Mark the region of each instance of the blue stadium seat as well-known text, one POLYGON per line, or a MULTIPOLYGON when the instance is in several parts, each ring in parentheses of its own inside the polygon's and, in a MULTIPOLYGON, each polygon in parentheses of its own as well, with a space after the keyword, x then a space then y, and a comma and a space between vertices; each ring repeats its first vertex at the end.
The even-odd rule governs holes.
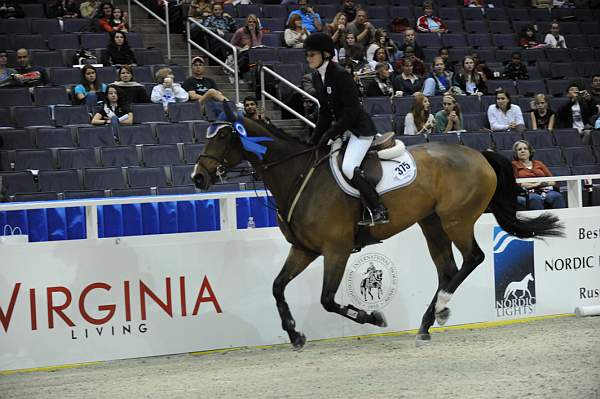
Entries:
POLYGON ((253 14, 259 18, 262 18, 263 14, 261 8, 259 4, 239 4, 236 6, 237 12, 237 16, 239 17, 246 18, 248 15, 253 14))
POLYGON ((115 142, 113 134, 110 126, 100 126, 96 127, 79 127, 77 132, 79 145, 81 147, 87 148, 90 147, 97 147, 114 146, 115 142))
MULTIPOLYGON (((38 34, 16 34, 12 36, 12 46, 14 49, 25 48, 32 50, 48 50, 47 46, 46 41, 42 35, 38 34)), ((3 20, 3 24, 7 22, 6 20, 3 20)))
POLYGON ((40 51, 36 50, 31 52, 32 64, 38 66, 47 67, 63 67, 64 65, 62 55, 59 51, 51 50, 53 51, 40 51))
POLYGON ((490 134, 487 132, 470 132, 461 134, 461 141, 464 145, 475 149, 481 151, 485 150, 491 147, 491 143, 490 134))
POLYGON ((128 180, 131 187, 163 187, 168 185, 164 167, 129 167, 127 171, 128 180))
POLYGON ((179 186, 192 184, 191 176, 192 170, 193 172, 194 165, 188 164, 186 165, 172 165, 171 170, 172 182, 174 186, 179 186))
POLYGON ((122 169, 118 167, 112 168, 90 168, 84 169, 84 185, 87 190, 98 190, 119 189, 128 188, 122 173, 122 169))
POLYGON ((161 50, 157 48, 151 49, 134 49, 134 52, 139 65, 145 65, 164 64, 164 58, 161 50))
POLYGON ((274 18, 283 19, 287 19, 288 13, 287 9, 285 5, 277 4, 264 4, 262 7, 263 17, 264 17, 261 21, 263 24, 265 19, 274 18))
POLYGON ((38 148, 49 148, 72 147, 76 146, 71 133, 68 129, 64 128, 42 128, 38 129, 34 132, 35 140, 36 144, 38 148))
MULTIPOLYGON (((121 126, 119 130, 119 141, 121 145, 151 144, 155 144, 156 142, 155 137, 150 126, 148 125, 132 125, 130 126, 121 126)), ((159 104, 155 104, 160 106, 162 115, 162 106, 159 104)), ((134 116, 135 119, 135 113, 134 116)))
MULTIPOLYGON (((487 21, 483 20, 472 20, 470 21, 465 21, 464 26, 465 24, 465 30, 468 34, 467 39, 472 46, 477 46, 480 44, 474 44, 477 43, 470 40, 471 34, 482 35, 486 35, 488 40, 484 40, 486 44, 481 44, 481 46, 491 46, 491 39, 489 36, 489 28, 487 24, 487 21)), ((487 39, 485 37, 481 40, 487 39)))
POLYGON ((577 147, 568 147, 564 148, 565 157, 569 166, 575 166, 584 165, 595 164, 597 161, 594 155, 590 146, 579 146, 577 147))
POLYGON ((521 80, 516 82, 516 87, 519 94, 526 96, 531 97, 536 94, 543 93, 541 94, 546 94, 547 92, 546 86, 543 80, 521 80))
POLYGON ((35 87, 34 92, 35 104, 39 106, 44 105, 70 105, 70 101, 66 89, 62 85, 57 87, 35 87))
POLYGON ((142 148, 142 160, 144 165, 148 167, 151 166, 164 166, 180 164, 181 161, 178 148, 176 144, 161 144, 157 145, 144 145, 142 148))
POLYGON ((125 35, 127 36, 127 41, 131 49, 132 48, 142 48, 144 47, 142 39, 140 33, 134 32, 129 32, 125 35))
POLYGON ((80 35, 81 47, 88 49, 102 49, 106 48, 109 41, 109 35, 106 33, 91 33, 85 32, 80 35))
POLYGON ((552 148, 543 148, 537 149, 535 154, 535 158, 543 162, 547 166, 564 166, 564 163, 560 149, 557 146, 552 148))
POLYGON ((555 146, 552 135, 551 133, 545 130, 529 130, 524 132, 523 133, 524 139, 529 142, 531 146, 535 149, 550 148, 555 146))
POLYGON ((555 129, 552 134, 553 134, 557 145, 564 147, 576 147, 586 145, 582 141, 580 137, 579 132, 575 129, 555 129))
POLYGON ((97 79, 101 82, 108 84, 109 84, 115 81, 117 77, 117 72, 115 67, 113 66, 106 66, 102 67, 96 68, 97 75, 97 79))
POLYGON ((61 33, 61 27, 58 19, 52 19, 46 18, 48 19, 34 19, 30 20, 31 32, 35 34, 41 34, 47 36, 51 34, 61 33))
POLYGON ((53 201, 58 200, 58 192, 35 192, 33 193, 16 193, 14 196, 14 202, 22 202, 43 201, 53 201))
POLYGON ((548 61, 553 62, 560 63, 569 62, 572 60, 571 56, 570 49, 556 48, 548 48, 544 50, 548 61))
POLYGON ((75 169, 68 169, 64 170, 40 170, 38 174, 38 182, 41 191, 46 192, 52 191, 59 192, 80 190, 81 186, 77 170, 75 169))
POLYGON ((210 124, 206 121, 195 121, 192 125, 194 136, 198 142, 205 142, 206 140, 206 132, 209 125, 210 124))
POLYGON ((21 149, 17 149, 15 152, 15 162, 14 167, 15 171, 49 169, 54 169, 55 167, 51 151, 48 149, 29 149, 25 150, 21 149))
POLYGON ((470 96, 456 96, 456 99, 460 107, 462 113, 467 113, 465 114, 473 113, 477 113, 482 112, 481 100, 480 100, 479 96, 472 95, 470 96))
POLYGON ((48 36, 48 47, 53 50, 68 49, 78 49, 80 46, 79 40, 79 36, 75 34, 69 33, 71 34, 63 33, 59 33, 57 34, 53 34, 48 36))
POLYGON ((270 63, 279 62, 280 58, 277 49, 271 48, 253 48, 249 50, 249 56, 250 64, 256 64, 257 62, 270 63))
POLYGON ((442 42, 445 47, 465 47, 468 45, 467 42, 465 35, 462 33, 447 33, 442 36, 442 42))
POLYGON ((35 148, 35 143, 33 137, 29 131, 20 130, 14 129, 5 129, 7 130, 0 129, 0 147, 4 150, 24 149, 28 149, 35 148))
POLYGON ((42 19, 46 18, 46 15, 44 9, 44 5, 40 3, 41 4, 31 4, 23 3, 22 2, 21 7, 22 8, 26 18, 38 18, 42 19))
POLYGON ((12 195, 16 193, 24 193, 35 192, 37 191, 37 187, 32 173, 28 171, 24 171, 22 172, 0 172, 0 192, 3 192, 9 195, 12 195))
POLYGON ((363 100, 363 105, 368 114, 373 115, 389 115, 393 114, 392 104, 389 97, 364 97, 363 100))
POLYGON ((204 144, 199 143, 197 144, 184 144, 183 149, 184 159, 185 163, 190 164, 195 163, 197 159, 199 154, 201 153, 204 148, 204 144))
POLYGON ((191 127, 189 124, 181 123, 182 124, 174 123, 169 124, 160 124, 156 125, 156 131, 159 144, 192 143, 193 141, 193 136, 191 127))
POLYGON ((0 25, 0 33, 13 34, 30 34, 30 29, 28 24, 25 19, 3 19, 0 25))
POLYGON ((138 188, 111 189, 111 197, 129 197, 134 196, 136 197, 153 195, 152 191, 150 187, 142 187, 138 188))
POLYGON ((391 115, 376 115, 371 117, 375 125, 377 132, 379 133, 394 132, 392 117, 391 115))
POLYGON ((281 48, 277 50, 278 59, 286 63, 291 63, 302 64, 306 62, 305 53, 303 49, 293 48, 281 48))
POLYGON ((19 106, 31 106, 32 102, 31 95, 28 88, 24 87, 20 87, 18 88, 3 88, 1 92, 0 99, 0 107, 19 106))
POLYGON ((60 169, 76 169, 88 167, 93 167, 97 166, 95 153, 93 148, 73 148, 69 149, 59 149, 57 153, 58 163, 60 169))
POLYGON ((200 120, 204 120, 202 113, 201 106, 198 102, 194 101, 189 102, 169 103, 168 109, 169 119, 173 122, 179 122, 200 120))
POLYGON ((419 44, 423 47, 433 47, 437 48, 442 47, 442 43, 441 39, 439 35, 435 33, 419 33, 417 39, 419 44))
POLYGON ((180 195, 195 194, 196 192, 195 186, 191 185, 177 185, 179 186, 165 187, 157 187, 157 195, 180 195))
POLYGON ((517 94, 517 90, 514 81, 510 80, 488 80, 486 83, 489 93, 494 93, 498 89, 503 89, 507 92, 511 94, 517 94))
POLYGON ((90 122, 90 116, 87 109, 86 105, 77 105, 73 106, 54 106, 54 120, 57 126, 74 126, 78 125, 89 126, 90 122))
POLYGON ((82 18, 67 18, 63 20, 63 31, 66 33, 80 32, 84 32, 89 31, 91 23, 90 19, 82 18))
POLYGON ((272 32, 279 32, 284 31, 286 27, 285 25, 286 19, 284 18, 265 18, 261 19, 261 24, 263 28, 263 29, 267 29, 271 31, 272 32))
POLYGON ((136 123, 163 122, 167 122, 166 117, 163 108, 162 104, 148 103, 143 104, 132 104, 131 107, 133 115, 134 121, 136 123))
POLYGON ((135 146, 116 146, 112 147, 104 147, 100 149, 101 163, 103 167, 116 167, 139 166, 140 164, 137 151, 135 146))
POLYGON ((79 83, 81 74, 80 70, 75 68, 53 68, 49 70, 50 80, 52 84, 66 86, 71 85, 75 85, 79 83))
POLYGON ((483 129, 484 125, 485 113, 481 112, 479 113, 475 113, 471 114, 463 113, 462 117, 463 121, 463 128, 468 131, 479 131, 483 129))
POLYGON ((501 48, 506 47, 515 47, 518 45, 516 37, 514 33, 508 33, 504 30, 510 30, 510 26, 504 22, 498 21, 494 21, 493 26, 490 22, 490 31, 493 35, 492 36, 492 41, 494 45, 501 48), (494 26, 495 28, 491 27, 494 26))
POLYGON ((14 108, 16 126, 19 127, 48 126, 53 126, 53 123, 51 119, 49 110, 47 106, 19 106, 14 108))
POLYGON ((104 190, 79 190, 75 191, 64 191, 64 199, 79 199, 98 198, 102 198, 106 196, 104 190))
POLYGON ((133 69, 133 74, 137 82, 154 82, 154 76, 152 70, 150 66, 134 66, 133 69))
POLYGON ((434 134, 430 134, 428 137, 428 141, 431 142, 441 142, 449 144, 460 144, 460 140, 457 134, 455 133, 436 133, 434 134))
POLYGON ((512 131, 510 132, 492 132, 491 134, 497 150, 505 150, 512 149, 513 144, 517 141, 522 139, 521 133, 512 131))
POLYGON ((423 135, 413 135, 415 136, 409 135, 401 135, 397 137, 407 146, 422 144, 426 143, 426 137, 423 135))
POLYGON ((413 97, 411 96, 407 96, 403 97, 394 97, 393 100, 393 106, 394 114, 399 115, 403 115, 403 116, 407 114, 411 111, 411 107, 413 102, 413 97))
POLYGON ((550 64, 551 74, 552 79, 560 79, 571 76, 575 76, 577 69, 576 63, 566 62, 554 62, 550 64))

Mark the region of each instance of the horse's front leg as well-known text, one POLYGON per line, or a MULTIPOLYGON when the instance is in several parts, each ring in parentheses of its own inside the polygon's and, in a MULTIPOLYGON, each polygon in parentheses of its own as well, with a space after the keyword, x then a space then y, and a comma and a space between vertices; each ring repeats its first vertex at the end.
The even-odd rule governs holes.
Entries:
POLYGON ((323 288, 321 298, 321 303, 325 310, 339 314, 347 318, 360 324, 368 323, 382 327, 386 327, 387 323, 382 313, 378 311, 374 311, 369 313, 350 304, 343 306, 335 302, 335 296, 343 277, 347 261, 350 254, 348 251, 341 253, 326 253, 324 261, 324 275, 323 288))
POLYGON ((311 262, 315 260, 318 255, 304 251, 292 246, 283 267, 273 284, 273 294, 275 298, 278 311, 282 321, 282 328, 287 332, 291 342, 295 349, 301 349, 304 345, 306 341, 304 334, 297 332, 295 328, 295 321, 285 300, 284 293, 286 285, 302 272, 311 262))

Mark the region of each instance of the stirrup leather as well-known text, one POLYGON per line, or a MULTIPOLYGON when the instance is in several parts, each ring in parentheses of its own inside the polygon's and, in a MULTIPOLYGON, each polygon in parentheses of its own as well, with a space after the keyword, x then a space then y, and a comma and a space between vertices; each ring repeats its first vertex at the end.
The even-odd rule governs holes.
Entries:
POLYGON ((372 211, 369 207, 365 206, 363 209, 363 219, 357 223, 360 226, 367 226, 372 227, 378 224, 385 224, 389 223, 389 219, 387 213, 387 209, 381 206, 372 211))

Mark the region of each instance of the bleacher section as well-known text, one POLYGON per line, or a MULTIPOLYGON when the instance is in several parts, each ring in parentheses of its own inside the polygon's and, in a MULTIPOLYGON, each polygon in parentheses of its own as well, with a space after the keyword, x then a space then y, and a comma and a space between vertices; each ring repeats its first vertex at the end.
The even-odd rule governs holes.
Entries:
MULTIPOLYGON (((82 105, 72 105, 70 91, 80 80, 80 70, 72 67, 73 54, 80 48, 90 49, 101 61, 109 38, 108 34, 88 32, 91 21, 84 19, 47 20, 43 4, 23 4, 26 19, 3 20, 0 24, 0 48, 8 49, 8 67, 16 65, 16 50, 22 47, 29 48, 33 65, 47 67, 50 82, 46 87, 0 89, 0 178, 4 199, 23 201, 134 195, 155 195, 195 192, 189 176, 198 154, 203 148, 207 123, 196 103, 171 104, 167 117, 159 104, 136 104, 132 106, 136 124, 120 128, 116 138, 108 127, 91 127, 89 111, 82 105)), ((543 93, 550 95, 550 108, 555 110, 566 101, 564 96, 568 82, 578 79, 583 87, 588 87, 591 76, 600 72, 600 10, 557 8, 550 10, 531 9, 529 0, 488 0, 495 8, 464 8, 461 0, 436 0, 438 14, 451 29, 444 35, 418 33, 417 41, 425 51, 425 64, 429 65, 442 46, 450 47, 450 62, 459 63, 465 55, 476 52, 493 72, 502 72, 513 51, 521 51, 531 80, 523 81, 491 80, 487 82, 489 93, 501 87, 514 95, 512 101, 527 112, 534 94, 543 93), (569 48, 523 50, 517 46, 517 33, 526 25, 537 25, 540 33, 545 33, 554 19, 567 20, 559 24, 569 48)), ((510 149, 515 140, 525 138, 537 149, 537 155, 556 175, 600 173, 600 132, 594 132, 591 146, 583 144, 575 130, 536 131, 491 133, 486 127, 486 109, 495 101, 494 96, 458 96, 466 132, 402 137, 407 145, 438 141, 466 145, 480 150, 494 149, 511 158, 510 149)), ((288 14, 298 6, 253 4, 225 7, 225 11, 234 16, 239 28, 248 14, 257 14, 265 31, 263 44, 268 47, 250 50, 250 64, 262 62, 273 66, 275 71, 298 86, 307 70, 304 50, 283 47, 283 33, 288 14)), ((398 136, 403 135, 405 115, 410 111, 412 97, 364 98, 364 106, 372 116, 379 132, 395 131, 398 136)), ((422 13, 422 0, 368 0, 355 2, 365 6, 373 25, 389 29, 392 18, 399 16, 406 17, 412 26, 422 13)), ((138 61, 133 73, 150 95, 155 72, 167 63, 160 48, 145 48, 142 33, 130 32, 127 37, 138 61)), ((338 1, 316 0, 316 9, 326 23, 339 11, 338 1)), ((240 172, 225 184, 214 186, 215 190, 239 189, 240 183, 259 188, 261 184, 250 183, 252 178, 240 172)), ((97 69, 101 82, 110 83, 116 79, 116 69, 110 65, 97 69)), ((177 82, 186 78, 185 66, 169 65, 174 71, 177 82)), ((441 98, 431 97, 432 112, 441 110, 441 98)), ((280 98, 285 98, 290 90, 281 84, 277 92, 280 98)), ((397 42, 403 42, 403 33, 390 33, 391 38, 397 42)), ((523 115, 529 129, 529 115, 523 115)))

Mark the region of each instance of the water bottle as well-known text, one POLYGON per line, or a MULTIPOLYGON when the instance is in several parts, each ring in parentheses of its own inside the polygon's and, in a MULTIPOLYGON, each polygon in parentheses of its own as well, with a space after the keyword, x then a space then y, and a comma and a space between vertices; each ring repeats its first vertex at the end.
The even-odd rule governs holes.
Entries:
POLYGON ((172 89, 170 88, 166 88, 164 92, 164 97, 167 103, 168 102, 172 102, 174 98, 174 93, 172 89))
POLYGON ((254 229, 256 227, 254 219, 251 215, 248 219, 247 228, 250 229, 254 229))

